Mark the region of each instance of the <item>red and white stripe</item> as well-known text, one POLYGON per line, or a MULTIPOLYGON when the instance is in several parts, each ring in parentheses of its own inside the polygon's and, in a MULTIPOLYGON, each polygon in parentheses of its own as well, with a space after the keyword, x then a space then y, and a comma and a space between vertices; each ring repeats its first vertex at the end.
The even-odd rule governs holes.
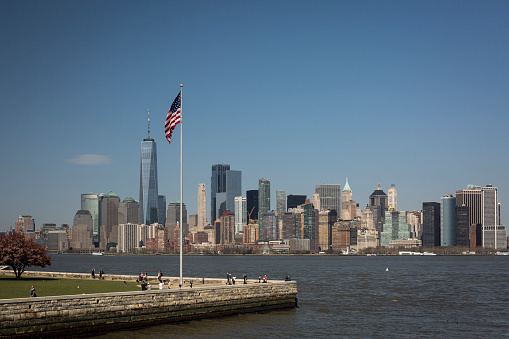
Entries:
POLYGON ((170 144, 171 142, 171 136, 174 129, 178 123, 181 123, 181 108, 178 108, 176 112, 172 113, 171 108, 168 112, 165 123, 165 134, 167 139, 170 144))

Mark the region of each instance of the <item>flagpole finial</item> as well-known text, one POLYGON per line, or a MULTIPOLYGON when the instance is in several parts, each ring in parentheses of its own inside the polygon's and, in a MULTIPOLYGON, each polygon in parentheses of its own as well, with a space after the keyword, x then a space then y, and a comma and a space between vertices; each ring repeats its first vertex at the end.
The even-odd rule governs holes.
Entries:
POLYGON ((182 83, 181 85, 180 83, 180 87, 183 87, 182 83))

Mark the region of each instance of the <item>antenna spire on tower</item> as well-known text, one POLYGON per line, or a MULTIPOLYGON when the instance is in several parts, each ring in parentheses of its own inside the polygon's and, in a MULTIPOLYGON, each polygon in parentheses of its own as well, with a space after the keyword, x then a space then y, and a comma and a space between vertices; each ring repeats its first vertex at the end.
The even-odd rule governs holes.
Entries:
POLYGON ((148 139, 150 139, 150 111, 148 108, 148 139))

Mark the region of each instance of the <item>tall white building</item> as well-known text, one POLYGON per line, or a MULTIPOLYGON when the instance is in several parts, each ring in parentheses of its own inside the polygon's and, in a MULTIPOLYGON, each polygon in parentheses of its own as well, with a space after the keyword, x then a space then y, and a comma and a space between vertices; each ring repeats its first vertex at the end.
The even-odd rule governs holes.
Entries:
POLYGON ((127 253, 139 246, 138 241, 138 224, 127 223, 129 224, 120 224, 118 228, 118 240, 117 251, 120 252, 127 253))
POLYGON ((247 224, 247 197, 238 196, 234 198, 235 204, 235 221, 234 230, 235 234, 242 232, 244 228, 247 224))
POLYGON ((206 213, 207 209, 206 208, 206 190, 205 185, 204 183, 200 183, 198 187, 198 218, 197 223, 198 231, 203 231, 205 226, 208 224, 206 213))
POLYGON ((388 204, 389 208, 391 206, 395 208, 393 209, 397 211, 397 192, 396 188, 394 184, 392 184, 390 188, 388 190, 388 204))
POLYGON ((505 249, 507 246, 506 230, 504 225, 500 225, 500 205, 498 202, 498 188, 491 185, 486 185, 486 187, 482 187, 481 203, 482 209, 481 214, 483 247, 486 248, 505 249))

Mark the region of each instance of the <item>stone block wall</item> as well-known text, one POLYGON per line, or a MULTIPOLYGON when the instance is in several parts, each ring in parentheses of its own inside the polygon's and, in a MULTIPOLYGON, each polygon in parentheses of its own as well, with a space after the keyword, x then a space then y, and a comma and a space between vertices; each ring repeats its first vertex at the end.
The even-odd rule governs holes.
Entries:
POLYGON ((296 307, 297 303, 297 285, 295 281, 288 282, 274 281, 275 282, 217 286, 198 285, 194 288, 93 294, 86 295, 7 299, 0 300, 0 336, 50 337, 57 335, 82 334, 133 327, 227 315, 296 307))

